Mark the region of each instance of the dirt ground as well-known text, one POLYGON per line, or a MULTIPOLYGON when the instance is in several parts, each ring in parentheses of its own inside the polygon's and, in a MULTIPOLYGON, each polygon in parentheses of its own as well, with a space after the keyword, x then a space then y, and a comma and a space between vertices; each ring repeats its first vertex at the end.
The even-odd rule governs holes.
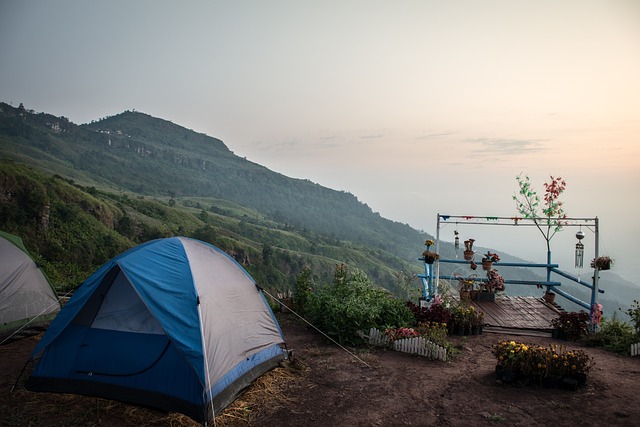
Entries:
MULTIPOLYGON (((259 380, 216 418, 216 425, 233 426, 395 426, 401 425, 432 426, 507 425, 511 426, 584 425, 630 426, 640 424, 640 357, 627 357, 569 342, 558 341, 548 338, 490 333, 454 339, 460 351, 445 363, 383 349, 348 349, 356 355, 350 354, 288 314, 280 314, 279 319, 289 349, 294 351, 293 362, 276 369, 259 380), (527 387, 499 384, 494 373, 495 360, 491 352, 493 345, 503 339, 546 345, 553 343, 586 350, 595 362, 584 387, 574 391, 551 388, 527 387)), ((0 418, 3 426, 41 425, 90 426, 185 426, 198 425, 182 415, 163 413, 107 400, 71 395, 28 392, 20 387, 10 391, 38 338, 31 337, 0 346, 0 418)))

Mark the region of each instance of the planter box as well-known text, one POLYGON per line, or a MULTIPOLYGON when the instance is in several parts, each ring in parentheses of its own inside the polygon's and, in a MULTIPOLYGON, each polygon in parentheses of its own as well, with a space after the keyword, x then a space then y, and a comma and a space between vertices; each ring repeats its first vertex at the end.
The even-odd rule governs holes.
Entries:
POLYGON ((480 302, 491 302, 495 301, 495 298, 496 294, 492 292, 479 292, 477 295, 477 301, 480 302))

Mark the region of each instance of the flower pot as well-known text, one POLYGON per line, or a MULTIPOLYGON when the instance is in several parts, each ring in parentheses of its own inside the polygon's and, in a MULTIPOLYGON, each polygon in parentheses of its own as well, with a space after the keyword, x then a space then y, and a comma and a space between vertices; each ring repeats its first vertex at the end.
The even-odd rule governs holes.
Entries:
POLYGON ((466 261, 470 261, 472 260, 474 255, 474 251, 469 250, 465 250, 463 253, 464 258, 466 261))
POLYGON ((493 262, 491 261, 486 260, 482 260, 482 269, 486 271, 488 271, 492 269, 492 266, 493 262))
POLYGON ((546 302, 552 304, 555 302, 556 294, 552 292, 545 292, 545 293, 543 297, 545 301, 546 302))
POLYGON ((474 290, 470 291, 470 298, 472 301, 476 301, 478 298, 479 291, 477 290, 474 290))
POLYGON ((470 300, 470 291, 460 291, 460 300, 462 301, 466 301, 470 300))

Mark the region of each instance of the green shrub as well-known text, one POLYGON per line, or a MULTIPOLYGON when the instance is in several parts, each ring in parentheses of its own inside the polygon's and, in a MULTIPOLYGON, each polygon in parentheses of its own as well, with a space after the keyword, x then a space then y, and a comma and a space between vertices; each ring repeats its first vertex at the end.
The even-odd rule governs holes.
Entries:
POLYGON ((294 290, 294 308, 299 315, 305 316, 308 303, 313 287, 313 281, 310 268, 304 267, 302 271, 296 279, 294 290))
POLYGON ((615 311, 611 319, 603 318, 598 332, 588 334, 582 341, 587 345, 595 347, 600 347, 619 354, 629 354, 631 344, 637 342, 637 337, 631 325, 619 319, 615 311))
POLYGON ((309 294, 306 310, 309 321, 332 338, 342 344, 349 344, 354 345, 363 343, 356 331, 368 331, 371 327, 382 329, 388 326, 400 327, 413 325, 413 315, 403 302, 392 297, 389 292, 375 287, 363 272, 358 270, 348 275, 346 266, 343 264, 336 267, 334 274, 334 283, 330 286, 326 285, 321 287, 314 293, 309 294))
POLYGON ((640 333, 640 303, 638 300, 634 300, 632 304, 626 311, 626 313, 629 317, 635 329, 636 334, 640 333))

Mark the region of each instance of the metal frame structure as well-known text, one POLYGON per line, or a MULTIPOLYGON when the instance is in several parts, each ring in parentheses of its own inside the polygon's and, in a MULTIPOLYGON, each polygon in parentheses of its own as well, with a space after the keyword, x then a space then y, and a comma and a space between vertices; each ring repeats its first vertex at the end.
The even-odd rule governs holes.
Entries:
MULTIPOLYGON (((585 308, 590 310, 592 321, 601 314, 594 311, 598 303, 598 293, 605 293, 598 288, 599 268, 595 266, 592 283, 585 282, 579 278, 560 270, 558 264, 553 264, 551 258, 551 250, 547 252, 547 264, 525 263, 511 263, 501 262, 500 266, 511 267, 546 268, 546 282, 519 280, 510 280, 506 278, 504 283, 547 286, 547 290, 552 290, 557 294, 585 308), (587 303, 560 289, 561 283, 557 281, 551 281, 551 273, 556 274, 591 289, 591 301, 587 303)), ((542 223, 541 227, 546 227, 549 219, 545 217, 539 218, 509 217, 496 217, 445 215, 438 213, 435 240, 435 251, 440 254, 440 231, 442 222, 459 224, 485 226, 486 225, 520 227, 536 227, 542 223)), ((425 300, 429 301, 436 296, 440 278, 446 279, 446 276, 440 276, 440 263, 466 264, 468 261, 453 259, 445 259, 441 258, 432 265, 425 263, 425 275, 419 275, 423 282, 423 296, 425 300)), ((562 227, 584 227, 591 230, 595 236, 595 258, 599 257, 599 224, 598 217, 592 218, 562 218, 562 227)))

